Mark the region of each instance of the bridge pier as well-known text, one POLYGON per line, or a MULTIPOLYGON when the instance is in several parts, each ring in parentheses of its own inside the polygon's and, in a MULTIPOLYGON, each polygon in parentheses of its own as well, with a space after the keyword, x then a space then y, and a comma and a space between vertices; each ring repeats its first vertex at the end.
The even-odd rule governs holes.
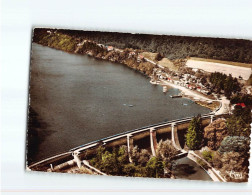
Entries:
MULTIPOLYGON (((132 150, 134 146, 133 144, 133 140, 139 140, 143 138, 148 138, 150 133, 151 148, 153 155, 157 155, 155 154, 157 144, 156 135, 157 129, 159 133, 166 133, 171 131, 172 141, 173 146, 178 150, 185 152, 181 147, 180 144, 177 131, 188 128, 189 125, 192 118, 188 118, 175 120, 166 122, 161 124, 152 125, 152 130, 148 127, 141 128, 134 131, 124 133, 117 136, 105 138, 106 139, 100 140, 74 148, 69 151, 40 161, 33 164, 25 169, 32 170, 49 170, 53 171, 62 169, 69 166, 74 166, 75 163, 79 168, 82 164, 81 159, 84 152, 90 150, 93 154, 98 146, 106 146, 110 147, 119 146, 127 141, 127 148, 129 155, 129 161, 132 162, 132 150), (69 161, 69 157, 71 158, 72 155, 73 159, 69 161), (52 164, 53 166, 49 165, 52 164)), ((224 116, 223 114, 220 115, 208 114, 202 116, 202 122, 205 125, 209 124, 210 120, 212 122, 213 120, 224 116)))
POLYGON ((77 152, 73 152, 72 154, 74 158, 74 162, 77 164, 78 168, 81 168, 81 161, 78 155, 79 155, 79 154, 78 150, 77 152))
POLYGON ((213 122, 214 116, 215 115, 211 115, 211 124, 213 122))
POLYGON ((171 125, 172 129, 172 143, 175 148, 179 150, 182 150, 181 146, 180 146, 178 138, 177 129, 176 123, 172 123, 171 125), (176 143, 177 140, 178 143, 176 143))
POLYGON ((175 140, 174 133, 175 123, 173 123, 171 124, 172 130, 171 132, 172 136, 171 134, 172 139, 172 143, 174 147, 176 147, 175 144, 175 140))
POLYGON ((134 146, 133 142, 133 138, 131 134, 127 134, 127 145, 129 160, 129 162, 132 163, 131 152, 134 146))
POLYGON ((154 128, 150 128, 150 139, 151 147, 152 155, 155 156, 156 156, 157 143, 156 134, 156 130, 154 128))

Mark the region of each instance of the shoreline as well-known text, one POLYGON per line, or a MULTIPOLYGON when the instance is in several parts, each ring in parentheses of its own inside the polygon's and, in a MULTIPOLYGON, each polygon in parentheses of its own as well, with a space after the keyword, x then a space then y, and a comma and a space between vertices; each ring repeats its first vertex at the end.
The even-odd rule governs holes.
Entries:
POLYGON ((203 107, 210 109, 211 111, 210 113, 214 112, 216 113, 218 112, 216 111, 222 110, 219 112, 218 113, 219 114, 223 114, 224 112, 225 111, 220 109, 222 108, 222 102, 218 100, 214 99, 215 100, 206 97, 202 95, 184 87, 171 83, 167 81, 161 80, 161 82, 159 84, 155 83, 158 85, 163 86, 167 86, 178 89, 183 93, 182 97, 185 98, 192 100, 195 103, 203 107), (214 102, 218 102, 220 105, 214 108, 214 109, 207 105, 209 101, 214 102))
MULTIPOLYGON (((66 52, 70 54, 77 54, 81 55, 85 54, 98 60, 103 60, 122 64, 140 73, 144 76, 150 78, 153 73, 155 68, 165 69, 166 68, 156 62, 141 55, 143 51, 136 49, 129 48, 123 49, 119 49, 114 47, 96 43, 96 42, 88 40, 78 41, 73 51, 69 51, 63 48, 56 44, 52 45, 48 43, 44 42, 43 43, 37 42, 33 42, 35 43, 52 48, 66 52)), ((208 102, 216 101, 222 103, 218 100, 214 100, 206 97, 198 93, 184 87, 162 80, 159 85, 167 85, 173 88, 176 88, 183 92, 183 97, 189 99, 203 107, 210 109, 213 112, 221 109, 219 108, 216 109, 215 105, 209 106, 212 104, 208 102)), ((56 33, 49 36, 58 36, 62 34, 60 34, 56 33)), ((222 112, 218 114, 222 114, 222 112)))

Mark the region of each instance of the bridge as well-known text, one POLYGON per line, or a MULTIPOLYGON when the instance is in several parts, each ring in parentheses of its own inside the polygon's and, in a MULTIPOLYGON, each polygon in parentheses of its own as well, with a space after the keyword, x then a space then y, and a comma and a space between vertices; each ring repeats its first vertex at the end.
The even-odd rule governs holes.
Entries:
MULTIPOLYGON (((62 165, 64 167, 57 167, 60 169, 73 164, 77 165, 79 168, 83 163, 81 159, 85 158, 85 151, 89 151, 89 152, 94 154, 96 149, 100 146, 113 147, 122 145, 126 145, 128 150, 129 156, 129 161, 132 162, 130 152, 134 146, 134 141, 140 140, 144 138, 149 137, 150 143, 150 149, 153 156, 156 156, 157 142, 157 134, 162 137, 168 133, 172 134, 171 135, 171 140, 174 147, 182 153, 180 155, 188 153, 182 149, 179 139, 178 131, 187 129, 192 118, 193 117, 189 117, 181 119, 173 120, 135 129, 121 133, 101 139, 76 147, 64 153, 48 158, 28 166, 28 169, 37 170, 42 170, 55 169, 56 166, 62 165)), ((206 126, 210 123, 216 118, 222 117, 224 115, 215 115, 212 113, 208 114, 205 114, 201 116, 203 126, 206 126)))

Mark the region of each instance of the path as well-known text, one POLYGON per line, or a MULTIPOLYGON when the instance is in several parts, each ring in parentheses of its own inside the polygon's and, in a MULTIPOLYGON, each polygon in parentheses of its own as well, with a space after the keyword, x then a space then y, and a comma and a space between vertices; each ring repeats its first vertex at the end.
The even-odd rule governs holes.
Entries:
MULTIPOLYGON (((189 150, 188 155, 187 157, 191 160, 197 163, 198 165, 197 160, 198 159, 199 159, 206 163, 208 166, 209 167, 208 170, 206 170, 209 175, 213 180, 214 181, 222 182, 226 182, 226 180, 220 175, 218 171, 211 166, 207 161, 196 154, 195 155, 194 151, 190 151, 189 150)), ((203 166, 202 168, 204 169, 203 166)))
POLYGON ((229 113, 230 108, 229 110, 230 101, 224 96, 223 95, 219 101, 221 104, 220 108, 215 112, 215 115, 226 114, 224 113, 229 113))

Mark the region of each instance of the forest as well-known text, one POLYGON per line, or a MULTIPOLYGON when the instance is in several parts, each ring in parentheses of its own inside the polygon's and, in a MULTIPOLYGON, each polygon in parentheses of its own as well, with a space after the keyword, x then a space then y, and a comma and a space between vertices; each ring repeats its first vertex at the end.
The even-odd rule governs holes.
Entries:
MULTIPOLYGON (((188 57, 196 57, 230 61, 246 63, 252 63, 252 41, 248 40, 238 39, 214 38, 200 37, 178 36, 162 35, 138 34, 107 32, 87 31, 73 30, 56 30, 59 32, 72 36, 76 38, 92 40, 102 44, 109 45, 122 49, 127 48, 141 49, 146 51, 155 52, 159 53, 170 59, 180 59, 188 57)), ((41 33, 45 33, 49 29, 36 28, 34 31, 34 41, 36 41, 41 33)))

